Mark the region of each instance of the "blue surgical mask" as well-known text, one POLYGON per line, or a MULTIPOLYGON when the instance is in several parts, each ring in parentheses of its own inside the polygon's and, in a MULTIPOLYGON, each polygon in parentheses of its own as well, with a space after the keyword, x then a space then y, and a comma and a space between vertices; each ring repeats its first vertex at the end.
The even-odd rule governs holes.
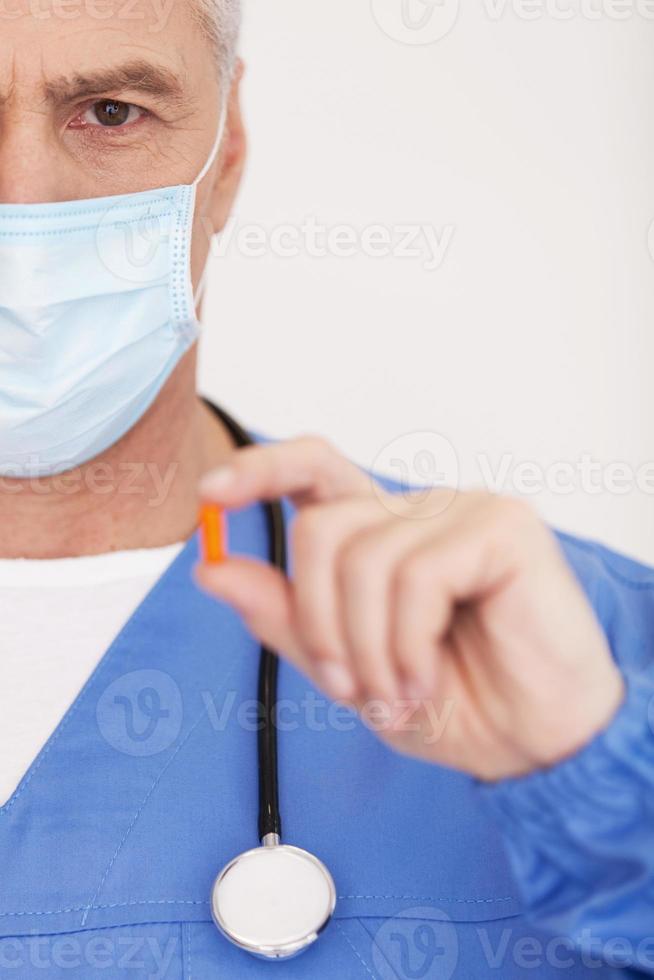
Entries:
POLYGON ((223 108, 215 146, 203 170, 192 184, 106 198, 32 205, 0 205, 0 475, 21 478, 54 475, 89 461, 120 440, 149 409, 178 362, 198 338, 199 328, 190 270, 191 240, 197 187, 215 160, 225 127, 226 112, 223 108))

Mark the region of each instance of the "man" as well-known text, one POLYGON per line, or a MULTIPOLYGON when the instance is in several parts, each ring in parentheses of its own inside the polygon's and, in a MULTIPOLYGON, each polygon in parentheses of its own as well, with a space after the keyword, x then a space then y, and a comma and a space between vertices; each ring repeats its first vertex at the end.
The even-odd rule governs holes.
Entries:
POLYGON ((572 538, 559 543, 523 505, 475 494, 415 496, 362 472, 321 439, 311 437, 235 450, 231 429, 195 392, 196 312, 211 231, 220 231, 228 218, 244 164, 245 138, 239 103, 236 0, 181 0, 165 12, 146 3, 67 7, 16 0, 0 32, 0 412, 2 655, 0 957, 7 976, 253 978, 277 969, 286 977, 544 977, 654 974, 650 917, 653 875, 654 736, 648 722, 654 655, 654 572, 572 538), (212 924, 209 897, 214 876, 234 855, 256 844, 256 685, 259 642, 284 655, 280 676, 279 758, 286 840, 316 853, 331 868, 339 894, 335 918, 307 953, 276 968, 229 944, 212 924), (203 593, 192 584, 199 498, 227 509, 232 558, 197 569, 203 593), (270 566, 263 502, 282 498, 289 518, 290 578, 270 566), (352 701, 363 721, 338 706, 352 701))

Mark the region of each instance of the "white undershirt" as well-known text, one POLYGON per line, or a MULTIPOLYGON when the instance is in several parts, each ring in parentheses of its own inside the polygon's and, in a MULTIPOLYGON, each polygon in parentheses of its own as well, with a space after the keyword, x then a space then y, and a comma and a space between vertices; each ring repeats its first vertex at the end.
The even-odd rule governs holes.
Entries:
POLYGON ((0 804, 6 802, 120 630, 182 548, 182 543, 162 548, 114 553, 99 556, 53 560, 0 560, 0 804))

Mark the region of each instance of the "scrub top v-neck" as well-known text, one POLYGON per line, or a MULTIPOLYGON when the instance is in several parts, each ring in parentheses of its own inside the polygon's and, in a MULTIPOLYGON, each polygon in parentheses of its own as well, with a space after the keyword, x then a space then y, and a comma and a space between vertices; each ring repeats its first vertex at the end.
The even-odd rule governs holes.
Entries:
MULTIPOLYGON (((309 952, 282 965, 260 961, 228 944, 211 922, 209 895, 215 873, 235 855, 256 844, 257 784, 256 752, 258 644, 233 610, 201 593, 191 579, 199 548, 193 537, 126 624, 0 813, 0 975, 88 980, 95 977, 206 980, 268 977, 276 970, 286 978, 364 978, 523 977, 524 971, 511 952, 520 938, 531 936, 497 830, 482 806, 471 779, 405 758, 390 751, 344 707, 331 704, 289 665, 281 664, 279 692, 280 777, 286 841, 315 853, 332 870, 339 895, 335 918, 309 952)), ((266 559, 268 542, 264 511, 256 505, 228 516, 231 550, 266 559)), ((610 967, 590 970, 575 961, 565 977, 618 977, 610 967)), ((533 975, 560 978, 560 969, 546 963, 533 975)), ((287 521, 293 509, 284 502, 287 521)))

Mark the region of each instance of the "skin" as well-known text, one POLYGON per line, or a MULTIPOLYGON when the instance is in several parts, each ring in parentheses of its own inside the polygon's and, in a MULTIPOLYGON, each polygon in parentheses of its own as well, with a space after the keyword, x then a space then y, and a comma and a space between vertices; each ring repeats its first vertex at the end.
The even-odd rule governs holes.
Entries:
POLYGON ((448 491, 403 498, 383 492, 323 438, 303 437, 283 444, 242 449, 227 467, 206 477, 201 487, 204 498, 227 508, 242 507, 259 500, 288 496, 299 509, 290 531, 292 581, 261 561, 238 557, 198 569, 200 584, 238 609, 251 631, 337 699, 351 700, 371 727, 397 750, 436 763, 457 768, 489 781, 519 776, 550 766, 573 754, 606 726, 624 698, 623 682, 593 612, 564 560, 554 536, 526 504, 481 493, 453 494, 448 491))
MULTIPOLYGON (((291 530, 292 582, 265 564, 240 557, 197 569, 201 586, 239 610, 254 635, 276 649, 335 699, 351 699, 369 725, 400 751, 493 780, 552 765, 579 749, 608 724, 624 698, 623 684, 604 637, 549 531, 526 506, 480 494, 459 494, 432 511, 420 500, 384 494, 333 446, 314 436, 235 452, 226 432, 199 402, 195 388, 196 349, 185 355, 151 409, 120 443, 76 473, 76 493, 66 492, 67 480, 3 481, 0 489, 1 557, 53 558, 161 545, 188 537, 195 529, 198 498, 232 509, 288 495, 299 510, 291 530), (140 493, 128 492, 116 473, 137 462, 140 493), (115 476, 101 494, 88 476, 99 461, 115 476), (165 495, 156 485, 165 475, 171 478, 165 495)), ((71 200, 192 182, 206 160, 216 132, 220 91, 214 54, 183 2, 172 5, 164 22, 153 23, 153 7, 136 7, 143 17, 101 22, 81 4, 74 19, 65 19, 45 2, 37 7, 54 15, 35 17, 27 0, 19 0, 10 7, 23 15, 3 20, 0 35, 0 201, 11 204, 71 200), (179 92, 142 92, 123 78, 82 93, 69 92, 74 76, 122 71, 136 61, 144 78, 154 65, 179 83, 179 92), (98 127, 95 107, 102 98, 140 107, 120 128, 98 127)), ((239 103, 240 67, 229 95, 227 134, 218 159, 200 187, 194 225, 192 271, 196 287, 209 250, 208 230, 219 231, 227 221, 243 170, 246 143, 239 103)))
MULTIPOLYGON (((217 131, 221 97, 229 98, 227 129, 219 157, 199 187, 192 246, 192 280, 197 288, 208 255, 211 233, 223 229, 235 198, 245 161, 246 143, 239 101, 240 64, 230 92, 221 92, 215 53, 196 24, 189 3, 172 3, 165 19, 149 0, 139 0, 126 19, 124 1, 101 8, 114 16, 110 21, 98 20, 89 2, 69 8, 78 15, 68 20, 60 15, 63 8, 47 1, 14 0, 0 7, 0 203, 53 202, 105 196, 194 181, 207 160, 217 131), (102 86, 71 93, 75 76, 111 76, 136 63, 136 79, 148 78, 150 91, 104 79, 102 86), (124 127, 101 127, 93 112, 100 99, 113 99, 137 106, 124 127), (179 92, 158 91, 153 69, 177 81, 179 92)), ((198 478, 232 451, 229 435, 195 395, 197 350, 194 346, 180 362, 152 408, 126 436, 101 457, 64 478, 24 481, 0 480, 0 557, 53 558, 167 544, 187 538, 196 527, 198 478)))

